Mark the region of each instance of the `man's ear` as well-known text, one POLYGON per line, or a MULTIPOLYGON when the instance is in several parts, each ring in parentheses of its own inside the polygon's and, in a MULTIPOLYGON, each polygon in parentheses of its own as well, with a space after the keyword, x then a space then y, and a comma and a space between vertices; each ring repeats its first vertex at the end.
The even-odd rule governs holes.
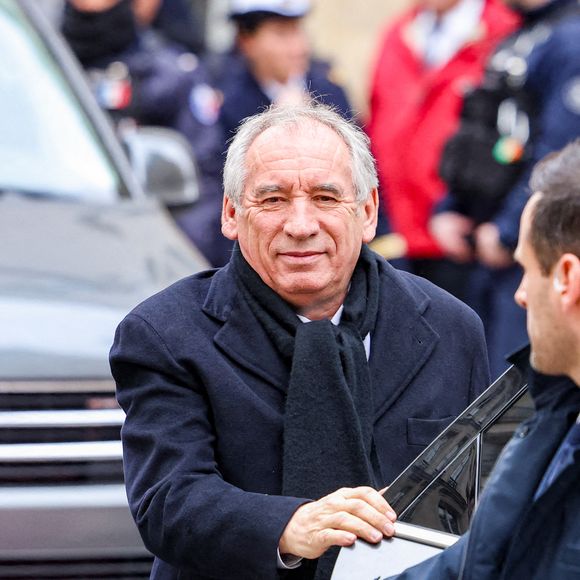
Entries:
POLYGON ((254 44, 255 46, 254 38, 254 34, 247 32, 243 32, 239 31, 236 37, 236 45, 241 54, 247 58, 251 60, 254 52, 254 44))
POLYGON ((562 305, 565 310, 576 306, 580 306, 580 258, 572 253, 565 253, 560 257, 553 270, 554 288, 560 297, 562 305))
POLYGON ((377 188, 373 188, 366 201, 361 207, 364 215, 363 230, 363 243, 370 243, 375 237, 378 218, 379 198, 377 188))
POLYGON ((230 198, 224 195, 223 202, 221 222, 222 224, 221 230, 223 235, 230 240, 237 240, 238 236, 237 211, 233 203, 230 198))

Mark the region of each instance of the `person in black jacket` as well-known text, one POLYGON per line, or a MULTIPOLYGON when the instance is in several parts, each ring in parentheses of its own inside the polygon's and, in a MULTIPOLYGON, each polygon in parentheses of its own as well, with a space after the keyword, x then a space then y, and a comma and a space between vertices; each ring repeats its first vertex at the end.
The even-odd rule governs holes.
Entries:
POLYGON ((580 283, 580 139, 556 154, 550 155, 536 167, 531 179, 532 196, 524 209, 515 257, 525 271, 515 295, 516 302, 528 311, 527 325, 531 344, 531 364, 535 371, 530 385, 536 408, 535 415, 519 427, 504 451, 487 484, 469 531, 452 548, 396 577, 400 580, 421 580, 428 578, 443 580, 572 580, 580 577, 580 486, 580 283))
POLYGON ((459 132, 451 142, 450 155, 442 171, 449 188, 449 195, 441 204, 431 222, 431 230, 448 257, 459 262, 471 262, 473 266, 468 282, 467 303, 479 313, 485 325, 492 376, 496 377, 507 368, 505 356, 526 342, 525 315, 511 300, 522 272, 511 256, 517 242, 520 217, 529 195, 528 183, 532 167, 549 152, 559 150, 580 135, 580 6, 576 0, 505 0, 523 15, 523 27, 500 46, 489 60, 483 84, 465 100, 459 132))
MULTIPOLYGON (((215 82, 223 94, 218 120, 223 140, 217 153, 221 156, 225 153, 229 141, 242 120, 263 110, 272 104, 298 104, 315 97, 319 102, 334 106, 346 119, 352 116, 351 108, 344 90, 330 78, 331 72, 328 63, 313 59, 303 21, 310 7, 310 0, 232 0, 230 4, 230 17, 236 27, 236 41, 234 51, 224 57, 214 73, 215 82)), ((208 243, 199 238, 198 245, 211 246, 210 260, 214 266, 223 266, 229 259, 233 246, 231 242, 222 236, 220 223, 222 195, 220 190, 215 192, 212 223, 202 226, 208 243)))
POLYGON ((122 122, 129 119, 139 125, 154 125, 172 128, 183 134, 191 146, 199 172, 200 198, 194 206, 172 208, 172 215, 187 235, 210 261, 211 249, 199 235, 205 224, 211 221, 215 213, 213 202, 216 191, 221 191, 222 133, 217 122, 221 100, 220 93, 213 87, 209 73, 203 61, 185 47, 159 34, 151 27, 139 22, 135 8, 130 0, 67 0, 64 6, 61 25, 63 34, 85 70, 98 102, 122 128, 122 122))

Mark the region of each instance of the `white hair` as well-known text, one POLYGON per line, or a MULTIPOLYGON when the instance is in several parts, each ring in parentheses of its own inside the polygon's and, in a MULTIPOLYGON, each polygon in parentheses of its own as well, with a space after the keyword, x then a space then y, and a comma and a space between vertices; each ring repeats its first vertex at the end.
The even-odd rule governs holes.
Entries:
POLYGON ((353 122, 346 120, 331 107, 314 102, 309 104, 296 106, 271 106, 263 112, 247 118, 241 123, 228 149, 223 173, 224 195, 230 199, 236 209, 240 209, 247 175, 246 157, 249 149, 256 138, 269 128, 278 126, 299 127, 305 123, 319 123, 333 130, 343 141, 349 150, 351 158, 351 174, 357 203, 362 204, 367 200, 372 190, 379 186, 375 161, 370 151, 368 136, 353 122))

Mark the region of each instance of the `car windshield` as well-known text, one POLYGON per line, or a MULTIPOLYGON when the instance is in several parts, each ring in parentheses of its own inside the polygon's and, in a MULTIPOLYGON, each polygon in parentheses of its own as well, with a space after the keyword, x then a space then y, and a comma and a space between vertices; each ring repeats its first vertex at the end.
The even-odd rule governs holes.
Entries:
POLYGON ((110 202, 118 197, 120 179, 81 106, 48 49, 28 22, 17 3, 10 0, 0 0, 0 109, 2 113, 0 136, 0 191, 66 198, 82 197, 86 201, 110 202))

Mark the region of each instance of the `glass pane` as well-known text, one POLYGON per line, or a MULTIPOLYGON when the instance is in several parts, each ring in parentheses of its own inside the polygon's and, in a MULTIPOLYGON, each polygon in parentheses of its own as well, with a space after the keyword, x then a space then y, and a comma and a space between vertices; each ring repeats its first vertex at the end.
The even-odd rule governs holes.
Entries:
POLYGON ((0 0, 0 109, 2 113, 0 124, 0 190, 50 196, 77 197, 103 202, 116 200, 119 187, 119 178, 84 112, 54 59, 35 31, 16 8, 18 4, 0 0))
POLYGON ((449 533, 462 534, 468 529, 470 520, 476 504, 476 482, 478 459, 478 448, 477 441, 475 441, 442 471, 441 475, 399 516, 400 521, 406 522, 449 533))
POLYGON ((482 491, 493 468, 503 448, 510 439, 516 428, 520 423, 532 415, 534 408, 530 394, 527 391, 511 406, 489 427, 482 434, 482 439, 480 475, 480 491, 482 491))
POLYGON ((392 482, 385 494, 386 499, 398 514, 403 514, 418 497, 422 497, 423 493, 458 456, 468 446, 473 444, 481 433, 500 416, 504 413, 505 408, 512 404, 525 390, 526 374, 513 365, 499 378, 474 402, 434 441, 392 482))

